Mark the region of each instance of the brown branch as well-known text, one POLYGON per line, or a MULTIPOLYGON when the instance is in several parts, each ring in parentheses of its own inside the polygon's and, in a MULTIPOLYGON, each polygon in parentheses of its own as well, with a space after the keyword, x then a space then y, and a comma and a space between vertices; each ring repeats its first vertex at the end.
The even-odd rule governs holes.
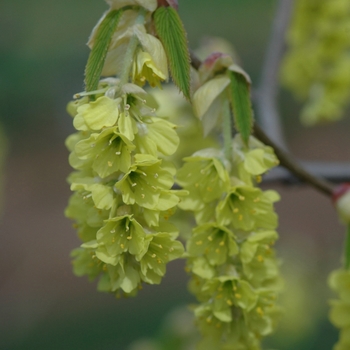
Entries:
POLYGON ((332 196, 333 192, 333 184, 325 180, 320 178, 313 175, 307 171, 299 164, 295 161, 292 158, 288 153, 281 148, 265 134, 265 133, 256 123, 254 126, 254 133, 257 138, 265 144, 272 147, 276 155, 279 160, 281 165, 287 169, 292 173, 298 178, 306 183, 307 183, 321 192, 328 196, 332 196))
MULTIPOLYGON (((350 164, 334 162, 330 162, 298 161, 305 170, 310 173, 318 177, 325 179, 331 183, 335 185, 342 184, 349 181, 350 168, 350 164)), ((299 178, 298 178, 286 168, 280 166, 273 169, 269 172, 265 174, 263 179, 264 183, 280 183, 290 185, 298 185, 307 184, 299 178)))

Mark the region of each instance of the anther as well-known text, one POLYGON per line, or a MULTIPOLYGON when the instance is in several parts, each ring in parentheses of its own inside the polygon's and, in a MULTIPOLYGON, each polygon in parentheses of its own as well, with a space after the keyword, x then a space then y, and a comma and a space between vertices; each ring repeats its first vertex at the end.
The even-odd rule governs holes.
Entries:
POLYGON ((265 315, 264 314, 264 313, 261 307, 257 307, 256 312, 261 316, 265 315))

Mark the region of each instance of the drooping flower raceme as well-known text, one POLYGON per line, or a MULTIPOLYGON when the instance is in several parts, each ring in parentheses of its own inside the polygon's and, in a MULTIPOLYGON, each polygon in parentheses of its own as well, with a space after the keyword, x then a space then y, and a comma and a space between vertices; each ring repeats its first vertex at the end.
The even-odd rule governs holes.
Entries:
POLYGON ((177 229, 167 221, 185 192, 173 190, 175 167, 163 158, 176 152, 179 142, 174 124, 155 115, 155 109, 147 103, 148 95, 141 87, 147 82, 152 86, 159 86, 160 82, 168 79, 167 59, 161 42, 146 29, 151 19, 150 14, 155 11, 158 5, 156 0, 108 0, 109 9, 94 28, 88 43, 94 54, 89 57, 87 74, 97 74, 90 68, 100 66, 102 76, 119 75, 120 79, 110 77, 99 81, 97 90, 76 94, 81 98, 69 104, 68 109, 77 132, 69 137, 66 143, 70 153, 69 162, 76 171, 70 175, 69 180, 73 193, 65 214, 74 221, 83 245, 72 252, 74 270, 77 275, 88 275, 91 280, 100 276, 99 289, 115 293, 135 294, 142 282, 158 284, 165 275, 166 263, 183 255, 183 246, 176 238, 178 234, 177 229), (110 37, 102 51, 99 47, 106 32, 110 37), (113 17, 117 23, 114 32, 108 32, 113 17))
POLYGON ((84 242, 82 246, 73 252, 75 273, 79 275, 88 275, 91 279, 101 275, 99 289, 114 292, 134 293, 142 282, 159 283, 164 275, 166 263, 182 255, 183 248, 180 242, 176 241, 177 231, 166 219, 179 201, 178 195, 172 188, 175 169, 171 164, 161 159, 158 155, 169 155, 175 152, 178 142, 174 124, 155 116, 154 111, 144 103, 145 91, 135 85, 129 83, 119 88, 119 81, 109 79, 107 93, 98 95, 94 101, 83 99, 73 111, 74 125, 79 131, 68 138, 67 145, 71 151, 70 163, 76 170, 70 177, 71 188, 74 192, 65 214, 76 221, 79 236, 84 242))
POLYGON ((349 27, 350 9, 350 3, 346 0, 297 0, 295 7, 294 18, 287 38, 289 46, 282 68, 282 80, 285 86, 291 90, 298 98, 305 102, 301 116, 304 125, 313 125, 320 122, 332 121, 341 118, 349 101, 350 75, 348 74, 350 67, 349 51, 350 47, 350 37, 345 29, 349 27))
POLYGON ((240 349, 249 350, 260 349, 261 338, 271 333, 275 327, 279 309, 275 304, 275 300, 281 288, 278 264, 272 247, 278 236, 275 230, 277 226, 277 217, 273 209, 273 204, 278 198, 277 192, 263 191, 254 186, 256 178, 278 163, 273 151, 251 137, 249 150, 241 145, 240 134, 233 139, 232 156, 230 160, 226 159, 220 151, 213 149, 202 150, 185 159, 185 165, 178 171, 177 181, 181 186, 189 191, 189 195, 179 205, 182 209, 194 211, 197 224, 187 244, 188 263, 187 267, 193 276, 189 287, 200 303, 195 309, 195 315, 204 340, 199 344, 199 349, 240 349))
POLYGON ((350 271, 346 269, 338 269, 340 270, 333 271, 329 279, 329 284, 332 289, 338 294, 339 298, 338 300, 331 300, 331 307, 330 318, 332 322, 336 327, 340 328, 340 337, 338 343, 334 346, 333 350, 345 350, 350 348, 350 271))

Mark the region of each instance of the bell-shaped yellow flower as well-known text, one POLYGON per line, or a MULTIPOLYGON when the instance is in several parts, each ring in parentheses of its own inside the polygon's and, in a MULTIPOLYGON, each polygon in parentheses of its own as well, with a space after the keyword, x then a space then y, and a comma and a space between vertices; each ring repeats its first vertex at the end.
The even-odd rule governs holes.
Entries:
POLYGON ((161 86, 161 81, 167 80, 167 76, 156 66, 154 61, 149 53, 143 51, 139 51, 136 59, 133 66, 133 80, 137 85, 143 86, 147 81, 152 87, 161 86))

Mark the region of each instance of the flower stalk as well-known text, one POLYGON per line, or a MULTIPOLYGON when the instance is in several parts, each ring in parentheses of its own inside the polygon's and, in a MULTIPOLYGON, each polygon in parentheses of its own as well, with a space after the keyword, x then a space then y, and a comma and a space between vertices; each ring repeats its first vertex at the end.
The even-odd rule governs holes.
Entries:
POLYGON ((223 110, 222 132, 223 135, 224 149, 225 159, 230 160, 232 156, 232 118, 229 106, 229 102, 227 99, 224 103, 223 110))

